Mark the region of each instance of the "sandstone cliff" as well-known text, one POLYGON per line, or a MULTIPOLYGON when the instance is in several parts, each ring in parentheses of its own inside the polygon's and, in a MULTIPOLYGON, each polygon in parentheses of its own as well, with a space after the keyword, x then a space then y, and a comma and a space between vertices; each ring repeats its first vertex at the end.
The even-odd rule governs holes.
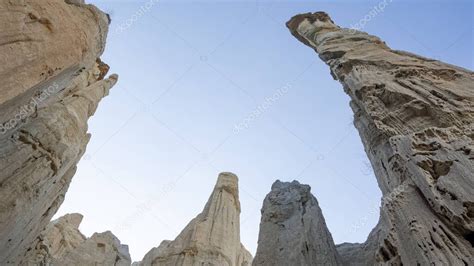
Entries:
POLYGON ((81 214, 68 214, 51 222, 41 234, 39 238, 40 240, 35 247, 28 252, 22 264, 27 265, 82 265, 87 266, 104 265, 129 266, 131 261, 127 246, 121 244, 119 240, 109 231, 101 233, 95 233, 90 238, 86 238, 78 229, 83 217, 81 214))
POLYGON ((380 222, 364 244, 344 244, 337 247, 345 263, 365 265, 379 264, 410 265, 471 265, 474 257, 474 96, 474 73, 465 69, 405 52, 393 50, 378 38, 359 31, 340 28, 323 12, 297 15, 286 24, 294 36, 317 52, 320 58, 329 65, 333 77, 341 82, 345 91, 351 97, 351 106, 354 112, 354 123, 359 132, 383 194, 380 222))
POLYGON ((203 211, 187 225, 174 241, 169 241, 165 240, 157 247, 148 252, 143 259, 138 265, 147 266, 171 266, 184 265, 182 266, 215 265, 240 266, 250 265, 252 261, 252 256, 243 246, 240 241, 240 206, 238 190, 238 177, 231 173, 221 173, 218 178, 216 185, 203 211))
POLYGON ((108 16, 93 6, 83 4, 83 1, 45 0, 17 0, 13 1, 0 1, 0 81, 0 183, 0 264, 18 263, 29 247, 35 246, 35 242, 61 204, 69 184, 76 170, 76 165, 83 153, 90 136, 87 132, 87 120, 95 111, 99 102, 117 81, 117 76, 113 75, 104 80, 108 67, 98 59, 104 49, 109 20, 108 16))
POLYGON ((330 233, 327 228, 320 208, 316 199, 311 193, 309 185, 300 185, 296 180, 291 183, 287 183, 276 181, 272 186, 272 190, 266 197, 263 204, 257 252, 252 265, 279 265, 283 266, 290 265, 337 265, 341 263, 340 259, 330 233))

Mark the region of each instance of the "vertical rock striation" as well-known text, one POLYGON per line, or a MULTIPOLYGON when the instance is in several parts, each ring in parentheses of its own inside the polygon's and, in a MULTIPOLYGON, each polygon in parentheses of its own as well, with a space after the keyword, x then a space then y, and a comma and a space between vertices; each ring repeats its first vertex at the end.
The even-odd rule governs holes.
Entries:
POLYGON ((332 76, 341 82, 345 91, 351 97, 351 106, 354 112, 354 122, 376 174, 378 183, 383 195, 380 222, 364 244, 343 244, 337 248, 346 263, 412 265, 471 265, 474 257, 474 72, 465 69, 405 52, 393 50, 378 38, 359 31, 340 28, 334 24, 330 17, 324 12, 297 15, 286 24, 294 36, 317 52, 322 60, 330 67, 332 76))
POLYGON ((87 266, 104 265, 129 266, 131 261, 127 246, 121 244, 119 240, 109 231, 101 233, 95 233, 90 238, 86 238, 78 229, 83 217, 81 214, 68 214, 57 219, 51 222, 41 234, 39 238, 41 239, 34 248, 29 251, 23 260, 23 265, 80 265, 87 266))
POLYGON ((243 246, 240 241, 240 206, 238 190, 238 180, 237 176, 231 173, 220 173, 217 183, 203 211, 187 225, 174 241, 164 240, 159 247, 151 249, 139 264, 143 266, 173 266, 184 265, 182 266, 214 265, 241 266, 250 265, 252 261, 252 256, 243 246))
POLYGON ((331 235, 326 226, 325 221, 316 199, 310 192, 310 186, 306 185, 302 185, 295 181, 288 183, 277 181, 273 185, 270 193, 266 197, 263 204, 257 252, 252 265, 270 265, 274 266, 299 265, 303 266, 316 265, 340 265, 341 262, 331 235))
POLYGON ((108 16, 93 6, 85 4, 81 1, 47 0, 0 1, 0 24, 2 28, 0 35, 0 127, 0 264, 17 264, 29 247, 33 247, 37 238, 61 204, 70 182, 76 170, 76 166, 84 151, 90 136, 87 132, 87 120, 95 111, 100 100, 109 93, 109 89, 117 82, 117 75, 112 75, 104 80, 108 67, 98 59, 104 49, 109 20, 108 16))

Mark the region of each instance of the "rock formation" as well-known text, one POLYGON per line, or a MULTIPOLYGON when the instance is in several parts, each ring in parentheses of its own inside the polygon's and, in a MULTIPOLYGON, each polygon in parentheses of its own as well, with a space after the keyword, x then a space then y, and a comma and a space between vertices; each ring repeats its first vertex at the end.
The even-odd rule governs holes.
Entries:
POLYGON ((296 15, 286 24, 294 36, 317 52, 322 60, 329 65, 333 77, 341 82, 345 91, 351 97, 351 106, 354 112, 354 122, 376 174, 378 183, 383 195, 380 220, 365 244, 342 244, 337 248, 345 263, 368 265, 380 264, 389 265, 472 265, 474 257, 474 72, 465 69, 402 51, 392 50, 378 38, 356 30, 341 28, 335 25, 329 16, 323 12, 296 15))
POLYGON ((217 183, 203 211, 187 225, 174 241, 165 240, 158 247, 151 250, 146 254, 142 261, 136 264, 143 266, 169 266, 214 265, 241 266, 250 265, 252 261, 252 256, 243 246, 240 241, 240 206, 238 190, 238 180, 237 176, 231 173, 220 173, 217 183))
POLYGON ((327 228, 320 208, 316 199, 311 193, 309 185, 301 185, 296 181, 289 183, 284 183, 277 180, 272 186, 272 190, 266 197, 263 204, 257 252, 252 265, 270 265, 275 266, 279 265, 283 266, 290 265, 337 265, 341 263, 340 259, 330 233, 327 228))
POLYGON ((22 264, 27 265, 82 265, 86 266, 105 265, 128 266, 132 263, 130 257, 127 245, 121 245, 120 241, 109 231, 101 233, 95 233, 90 238, 86 238, 78 229, 83 217, 81 214, 68 214, 51 222, 41 234, 39 238, 40 240, 35 247, 28 252, 22 264))
POLYGON ((93 6, 84 4, 83 1, 59 0, 16 0, 0 2, 0 81, 0 183, 0 265, 17 264, 29 247, 34 247, 38 236, 46 226, 61 204, 69 184, 76 170, 76 165, 83 153, 90 136, 87 132, 87 120, 95 111, 99 102, 117 81, 116 74, 104 80, 108 67, 98 59, 104 49, 109 21, 109 17, 93 6))

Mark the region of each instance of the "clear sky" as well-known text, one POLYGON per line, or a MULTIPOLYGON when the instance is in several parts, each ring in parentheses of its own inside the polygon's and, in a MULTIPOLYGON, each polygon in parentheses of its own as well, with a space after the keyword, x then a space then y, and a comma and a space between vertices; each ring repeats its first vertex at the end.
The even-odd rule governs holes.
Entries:
MULTIPOLYGON (((111 66, 111 73, 119 73, 119 82, 101 103, 94 117, 90 119, 91 140, 57 217, 66 213, 79 212, 85 216, 80 229, 88 236, 95 232, 110 230, 124 243, 129 245, 133 260, 141 260, 144 254, 165 239, 174 239, 190 220, 202 210, 212 190, 219 172, 228 171, 236 173, 240 177, 241 225, 241 240, 252 253, 256 251, 262 201, 275 180, 291 181, 295 179, 310 185, 320 205, 335 242, 363 242, 378 220, 381 194, 357 133, 353 126, 349 100, 338 83, 332 79, 327 68, 312 50, 295 39, 285 27, 285 22, 295 14, 322 10, 328 12, 337 24, 347 28, 357 23, 382 1, 134 1, 88 0, 111 15, 112 22, 105 54, 101 58, 111 66)), ((412 52, 473 69, 473 1, 387 1, 384 9, 366 23, 363 30, 380 37, 392 48, 412 52)))

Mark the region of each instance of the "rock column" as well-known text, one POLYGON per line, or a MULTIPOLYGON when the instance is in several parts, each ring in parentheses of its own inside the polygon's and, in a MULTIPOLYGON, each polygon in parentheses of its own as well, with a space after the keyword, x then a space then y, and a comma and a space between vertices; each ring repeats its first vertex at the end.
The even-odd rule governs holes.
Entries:
POLYGON ((287 24, 293 36, 317 52, 319 56, 330 68, 332 76, 341 82, 345 92, 351 97, 351 106, 354 112, 354 123, 359 132, 367 154, 375 171, 378 183, 383 195, 380 221, 364 245, 346 244, 339 247, 345 261, 359 261, 363 264, 444 265, 470 265, 474 257, 474 79, 472 71, 431 59, 405 52, 391 49, 379 38, 357 30, 342 28, 336 25, 325 12, 296 15, 287 24))

